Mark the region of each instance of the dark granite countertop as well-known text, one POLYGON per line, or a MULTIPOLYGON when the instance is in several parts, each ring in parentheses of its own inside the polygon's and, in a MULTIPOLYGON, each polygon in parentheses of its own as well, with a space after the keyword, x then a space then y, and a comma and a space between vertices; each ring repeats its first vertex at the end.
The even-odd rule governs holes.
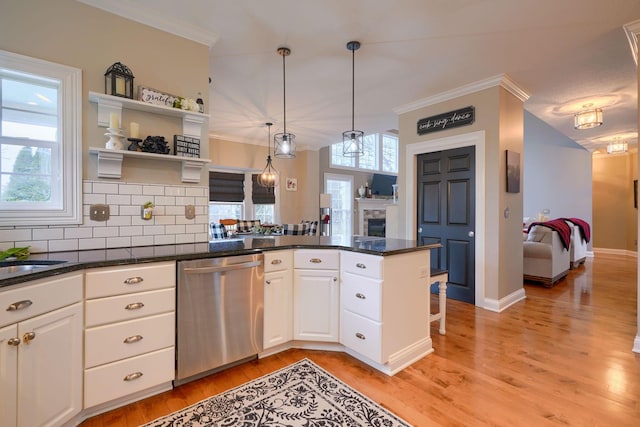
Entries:
POLYGON ((362 236, 355 236, 346 242, 336 237, 314 236, 265 236, 247 235, 232 239, 223 239, 209 242, 186 244, 75 251, 32 254, 29 260, 48 260, 65 261, 64 263, 43 267, 27 272, 14 273, 0 276, 0 288, 33 280, 51 277, 88 268, 104 267, 166 261, 175 261, 247 254, 282 249, 337 249, 381 256, 389 256, 441 247, 437 242, 418 247, 415 241, 362 236))

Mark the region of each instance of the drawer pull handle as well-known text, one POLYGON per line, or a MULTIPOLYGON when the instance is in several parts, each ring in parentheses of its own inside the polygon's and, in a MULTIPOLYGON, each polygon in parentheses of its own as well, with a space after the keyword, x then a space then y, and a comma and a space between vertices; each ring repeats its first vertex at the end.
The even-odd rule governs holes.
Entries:
POLYGON ((365 264, 361 263, 357 263, 356 266, 356 267, 361 269, 365 269, 367 268, 365 264))
POLYGON ((312 263, 320 263, 323 261, 319 258, 311 258, 309 261, 312 263))
POLYGON ((123 342, 126 344, 129 344, 137 342, 142 340, 144 338, 140 335, 136 335, 132 336, 125 338, 123 342))
POLYGON ((15 311, 19 310, 24 309, 32 305, 32 301, 30 300, 23 300, 10 304, 6 310, 7 311, 15 311))
POLYGON ((124 284, 137 284, 143 282, 144 279, 142 277, 138 276, 134 277, 128 278, 124 280, 124 284))
POLYGON ((35 332, 28 332, 24 334, 22 340, 25 344, 29 344, 30 341, 34 340, 36 336, 35 332))
POLYGON ((143 376, 143 373, 141 372, 134 372, 136 373, 132 373, 125 376, 123 380, 126 381, 132 381, 137 379, 143 376))
POLYGON ((144 307, 144 304, 141 302, 137 302, 135 303, 131 303, 126 305, 125 308, 127 310, 133 310, 140 309, 144 307))
POLYGON ((271 262, 272 265, 278 265, 282 263, 282 260, 280 259, 273 259, 271 262))
POLYGON ((366 340, 366 338, 363 334, 358 332, 354 335, 359 339, 364 340, 366 340))
POLYGON ((9 338, 11 339, 7 340, 7 344, 11 346, 17 346, 20 344, 21 340, 18 338, 9 338))
POLYGON ((364 294, 360 293, 357 293, 355 294, 356 298, 364 300, 366 299, 366 296, 364 294))

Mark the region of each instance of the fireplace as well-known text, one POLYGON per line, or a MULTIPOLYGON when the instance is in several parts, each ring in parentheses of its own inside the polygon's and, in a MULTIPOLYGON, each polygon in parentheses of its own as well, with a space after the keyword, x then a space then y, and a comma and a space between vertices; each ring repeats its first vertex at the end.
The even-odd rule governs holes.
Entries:
POLYGON ((366 235, 368 236, 381 237, 385 237, 386 219, 384 218, 369 218, 367 221, 367 231, 366 235))

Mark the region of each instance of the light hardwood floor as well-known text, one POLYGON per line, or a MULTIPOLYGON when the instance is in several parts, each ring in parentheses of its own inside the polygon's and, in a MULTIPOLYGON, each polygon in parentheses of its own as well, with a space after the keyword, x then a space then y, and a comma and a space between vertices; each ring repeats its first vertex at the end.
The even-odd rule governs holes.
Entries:
MULTIPOLYGON (((640 355, 631 351, 636 331, 636 258, 599 255, 592 258, 551 289, 525 283, 527 299, 498 314, 455 301, 448 301, 447 334, 442 336, 437 333, 437 321, 432 324, 431 330, 435 352, 391 378, 344 354, 328 352, 292 350, 236 367, 85 421, 83 427, 120 426, 137 426, 307 357, 362 393, 416 426, 640 426, 640 355)), ((432 307, 437 309, 437 299, 434 295, 432 307)))

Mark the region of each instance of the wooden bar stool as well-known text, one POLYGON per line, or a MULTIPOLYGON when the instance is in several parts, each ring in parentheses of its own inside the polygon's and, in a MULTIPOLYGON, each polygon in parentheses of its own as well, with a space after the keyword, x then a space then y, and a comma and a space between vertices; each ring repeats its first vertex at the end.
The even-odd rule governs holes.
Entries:
POLYGON ((438 290, 439 288, 439 313, 431 314, 430 317, 430 322, 440 320, 439 329, 439 333, 444 336, 446 332, 445 328, 446 312, 446 293, 448 277, 448 270, 432 270, 430 278, 430 286, 435 283, 439 283, 438 290))
POLYGON ((237 228, 238 220, 236 219, 221 219, 220 218, 219 223, 224 226, 227 233, 227 237, 229 237, 237 232, 237 228))

